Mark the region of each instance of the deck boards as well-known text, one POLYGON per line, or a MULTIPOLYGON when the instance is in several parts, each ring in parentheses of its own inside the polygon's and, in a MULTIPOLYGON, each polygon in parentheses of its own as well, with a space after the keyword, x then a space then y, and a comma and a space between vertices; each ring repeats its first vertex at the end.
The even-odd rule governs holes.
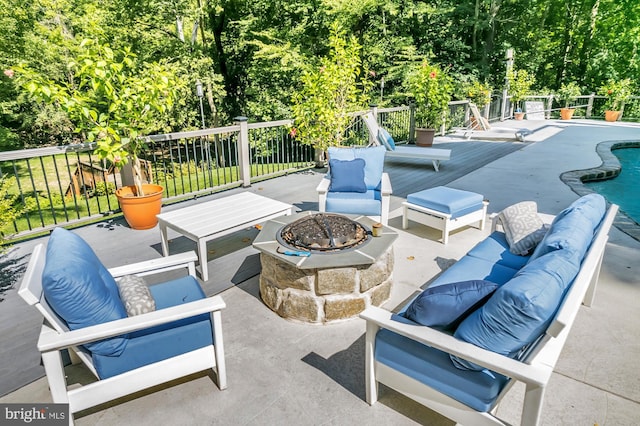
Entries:
MULTIPOLYGON (((389 173, 393 189, 391 210, 399 208, 407 194, 440 185, 445 185, 472 171, 508 154, 524 147, 526 143, 512 142, 456 141, 435 143, 433 147, 451 149, 451 160, 441 162, 440 171, 436 173, 430 161, 415 159, 387 159, 384 170, 389 173)), ((41 317, 20 299, 15 290, 10 290, 0 304, 0 357, 4 362, 0 369, 0 396, 42 376, 43 370, 39 363, 39 354, 35 346, 41 317)), ((258 231, 251 227, 212 241, 208 245, 210 280, 202 284, 206 294, 213 295, 259 274, 259 257, 250 244, 258 231)), ((89 242, 105 265, 109 267, 161 256, 160 233, 157 228, 146 231, 131 231, 121 219, 114 219, 115 229, 95 224, 80 228, 75 231, 89 242)), ((322 169, 312 169, 256 183, 249 188, 239 188, 165 207, 162 211, 167 211, 191 204, 227 196, 233 193, 249 191, 294 205, 295 210, 318 210, 318 198, 315 189, 326 170, 322 169)), ((195 244, 187 239, 176 236, 171 247, 171 253, 195 249, 195 244)), ((27 255, 34 245, 43 240, 39 238, 19 244, 17 255, 21 263, 27 262, 27 255)))

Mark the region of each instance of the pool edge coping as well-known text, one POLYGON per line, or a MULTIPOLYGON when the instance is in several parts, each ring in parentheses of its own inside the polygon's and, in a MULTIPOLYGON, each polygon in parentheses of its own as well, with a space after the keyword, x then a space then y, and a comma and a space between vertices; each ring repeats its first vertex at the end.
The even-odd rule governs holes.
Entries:
MULTIPOLYGON (((621 168, 620 162, 612 151, 617 149, 632 148, 640 148, 640 140, 632 140, 628 141, 606 141, 598 143, 596 147, 596 151, 602 161, 601 165, 593 168, 563 172, 559 178, 577 194, 580 196, 598 192, 592 190, 583 183, 588 182, 606 180, 614 178, 620 174, 621 168)), ((640 242, 640 225, 625 213, 619 209, 613 224, 620 230, 640 242)))

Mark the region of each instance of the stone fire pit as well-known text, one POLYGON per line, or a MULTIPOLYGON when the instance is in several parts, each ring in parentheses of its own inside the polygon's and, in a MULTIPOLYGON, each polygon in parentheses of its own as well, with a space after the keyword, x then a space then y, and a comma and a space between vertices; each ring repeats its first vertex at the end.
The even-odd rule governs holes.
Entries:
POLYGON ((398 233, 385 226, 381 237, 371 237, 370 230, 374 222, 366 216, 347 216, 363 225, 369 233, 367 240, 354 247, 343 250, 314 252, 308 257, 291 256, 282 253, 288 250, 295 250, 284 245, 277 237, 283 227, 307 216, 316 215, 312 212, 304 212, 267 221, 252 245, 260 252, 262 271, 260 277, 260 290, 261 298, 267 306, 282 317, 296 321, 321 324, 344 320, 355 317, 367 307, 371 305, 379 306, 389 298, 391 287, 394 261, 392 245, 398 233))

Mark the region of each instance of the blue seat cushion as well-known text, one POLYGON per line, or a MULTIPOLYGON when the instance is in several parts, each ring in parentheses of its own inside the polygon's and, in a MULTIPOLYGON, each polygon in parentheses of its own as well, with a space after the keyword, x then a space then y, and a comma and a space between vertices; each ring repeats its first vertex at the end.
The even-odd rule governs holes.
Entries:
POLYGON ((393 138, 389 133, 388 131, 383 128, 379 128, 378 135, 377 134, 378 140, 381 144, 381 145, 385 147, 387 151, 392 151, 396 149, 395 143, 393 138))
POLYGON ((430 287, 451 283, 473 280, 486 280, 501 285, 509 281, 519 270, 512 268, 472 256, 465 255, 452 266, 441 273, 430 285, 430 287))
MULTIPOLYGON (((483 306, 469 315, 455 331, 454 336, 462 340, 494 352, 517 359, 521 353, 545 331, 555 314, 567 289, 577 274, 580 260, 574 250, 559 250, 541 257, 523 267, 513 278, 499 288, 483 306)), ((481 367, 452 355, 453 362, 460 368, 481 369, 481 367)))
POLYGON ((600 223, 606 212, 606 201, 600 194, 590 194, 582 197, 577 200, 557 215, 551 225, 545 236, 535 249, 528 262, 530 262, 554 250, 559 250, 564 248, 577 250, 582 258, 591 244, 594 235, 594 231, 600 223))
POLYGON ((433 210, 451 215, 453 219, 481 209, 483 208, 483 196, 476 193, 440 186, 407 195, 407 202, 433 210))
MULTIPOLYGON (((50 236, 46 252, 46 260, 42 280, 44 297, 55 313, 68 325, 69 329, 74 330, 120 319, 127 317, 126 309, 120 299, 116 282, 86 242, 76 234, 62 228, 55 228, 50 236)), ((128 340, 123 335, 83 345, 91 352, 107 356, 118 356, 125 348, 128 340)))
POLYGON ((500 265, 519 270, 527 263, 529 257, 517 255, 510 252, 509 245, 503 232, 496 231, 480 242, 469 251, 467 255, 488 261, 500 265))
POLYGON ((421 292, 408 306, 402 315, 421 325, 444 329, 453 329, 473 311, 481 306, 498 287, 495 283, 483 280, 473 280, 469 281, 457 282, 428 288, 421 292))
POLYGON ((372 216, 377 216, 381 215, 382 204, 380 191, 374 190, 368 190, 364 193, 344 192, 331 192, 327 193, 327 197, 325 209, 328 212, 348 214, 358 214, 372 216))
MULTIPOLYGON (((101 380, 110 377, 150 364, 174 357, 213 344, 213 339, 211 322, 209 313, 196 316, 131 333, 128 338, 128 342, 124 351, 117 356, 105 356, 92 353, 92 359, 101 380)), ((149 286, 150 290, 156 302, 156 306, 158 310, 202 299, 206 296, 195 278, 188 276, 167 282, 149 286)))
POLYGON ((478 411, 483 412, 490 411, 494 407, 497 398, 509 380, 506 376, 487 370, 481 371, 465 371, 457 369, 451 361, 448 354, 382 328, 376 335, 375 357, 377 361, 406 375, 478 411))
POLYGON ((328 147, 328 153, 329 159, 336 159, 345 161, 352 160, 356 158, 362 158, 365 162, 365 182, 367 189, 379 189, 381 182, 384 164, 384 160, 386 149, 384 146, 376 146, 378 147, 356 148, 350 148, 328 147))
POLYGON ((329 191, 334 192, 352 192, 365 193, 367 189, 364 179, 364 175, 365 161, 359 157, 352 160, 344 160, 330 159, 329 164, 331 172, 331 181, 329 191))

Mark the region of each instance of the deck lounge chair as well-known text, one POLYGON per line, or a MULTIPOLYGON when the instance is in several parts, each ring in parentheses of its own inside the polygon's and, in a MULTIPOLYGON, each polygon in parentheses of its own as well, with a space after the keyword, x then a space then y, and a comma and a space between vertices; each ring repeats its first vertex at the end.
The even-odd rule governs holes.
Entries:
POLYGON ((525 142, 525 135, 530 132, 526 129, 515 129, 504 127, 495 127, 491 126, 488 120, 483 116, 480 113, 477 106, 473 103, 469 103, 469 106, 474 119, 467 129, 465 130, 464 137, 469 140, 474 131, 501 131, 507 133, 513 133, 516 140, 523 142, 525 142))
POLYGON ((430 148, 400 145, 395 145, 393 139, 387 131, 379 126, 376 119, 370 111, 362 117, 370 133, 371 144, 376 145, 383 145, 387 150, 385 158, 417 158, 431 160, 435 171, 439 171, 440 161, 449 160, 452 151, 448 149, 430 148))

